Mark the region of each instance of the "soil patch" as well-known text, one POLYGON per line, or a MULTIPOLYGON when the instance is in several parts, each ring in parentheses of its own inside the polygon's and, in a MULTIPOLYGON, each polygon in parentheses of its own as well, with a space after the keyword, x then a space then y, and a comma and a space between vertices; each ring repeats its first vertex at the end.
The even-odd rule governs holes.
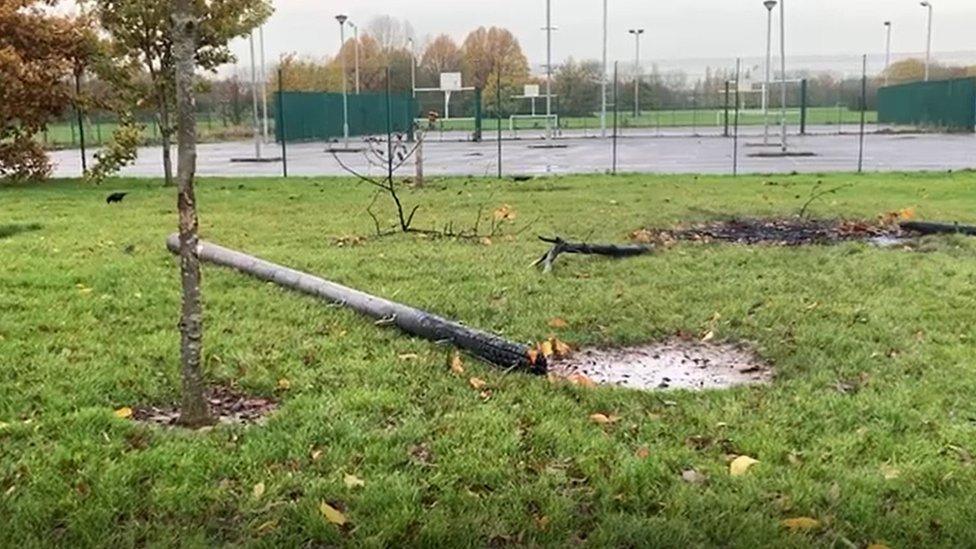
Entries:
POLYGON ((551 365, 550 372, 562 377, 584 376, 595 383, 644 390, 672 390, 677 389, 694 390, 721 389, 744 385, 768 384, 773 378, 772 368, 763 362, 752 350, 740 345, 705 343, 680 339, 674 339, 663 342, 642 346, 613 349, 591 349, 579 351, 566 359, 558 361, 551 365))
MULTIPOLYGON (((207 390, 206 397, 210 405, 212 415, 217 419, 218 423, 240 425, 258 423, 278 408, 278 404, 274 400, 266 398, 248 396, 230 387, 216 386, 207 390)), ((165 407, 148 406, 150 407, 138 407, 133 410, 132 418, 138 421, 166 426, 175 426, 181 412, 177 406, 165 407)))
POLYGON ((664 243, 676 241, 727 242, 751 245, 763 244, 785 246, 828 244, 852 241, 898 241, 913 236, 894 224, 880 224, 876 222, 837 220, 812 220, 795 218, 791 219, 742 219, 714 222, 669 230, 643 229, 632 234, 633 239, 639 242, 664 243))

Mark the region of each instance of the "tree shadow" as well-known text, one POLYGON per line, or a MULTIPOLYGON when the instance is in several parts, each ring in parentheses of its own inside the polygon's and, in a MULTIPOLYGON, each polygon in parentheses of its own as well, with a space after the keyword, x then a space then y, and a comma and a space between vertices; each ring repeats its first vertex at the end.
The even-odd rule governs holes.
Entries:
POLYGON ((27 224, 0 224, 0 239, 5 239, 16 235, 22 233, 39 230, 43 228, 42 224, 34 223, 27 224))

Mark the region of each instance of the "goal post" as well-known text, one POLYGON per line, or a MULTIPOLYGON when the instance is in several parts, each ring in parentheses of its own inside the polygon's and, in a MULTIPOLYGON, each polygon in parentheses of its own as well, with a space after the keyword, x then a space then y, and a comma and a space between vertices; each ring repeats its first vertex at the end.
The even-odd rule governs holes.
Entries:
POLYGON ((451 72, 440 74, 439 87, 414 89, 420 110, 417 118, 418 123, 438 124, 442 130, 470 130, 473 141, 480 141, 482 136, 482 127, 483 121, 481 88, 463 85, 461 73, 451 72))

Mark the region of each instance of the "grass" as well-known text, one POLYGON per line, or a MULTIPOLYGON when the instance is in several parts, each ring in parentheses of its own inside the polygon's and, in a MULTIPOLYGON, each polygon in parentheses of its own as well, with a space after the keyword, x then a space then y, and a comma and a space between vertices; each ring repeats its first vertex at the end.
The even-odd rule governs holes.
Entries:
MULTIPOLYGON (((262 545, 481 546, 506 543, 563 546, 583 541, 596 546, 801 546, 884 543, 892 547, 976 545, 976 466, 976 381, 973 347, 976 336, 976 243, 962 238, 929 238, 921 251, 885 250, 858 243, 790 249, 683 244, 660 254, 620 261, 566 256, 549 277, 526 267, 546 248, 533 235, 553 234, 596 241, 624 241, 634 228, 733 215, 790 215, 799 209, 819 177, 570 176, 522 184, 474 179, 446 179, 404 194, 406 204, 420 204, 419 225, 470 224, 479 208, 508 204, 531 230, 486 244, 397 236, 339 247, 335 237, 371 234, 367 188, 347 179, 214 179, 199 182, 202 235, 212 240, 528 342, 552 334, 578 345, 621 345, 714 328, 715 340, 750 341, 778 370, 772 386, 705 393, 653 393, 569 387, 467 361, 464 378, 446 369, 446 350, 296 294, 212 266, 204 269, 207 377, 281 400, 281 408, 265 426, 223 427, 201 433, 160 430, 113 417, 117 407, 174 401, 178 390, 178 268, 162 242, 176 224, 175 195, 155 181, 116 180, 98 189, 65 180, 31 187, 0 187, 4 224, 21 227, 0 240, 0 546, 262 545), (761 461, 744 477, 729 476, 727 454, 746 454, 761 461), (351 524, 341 529, 322 519, 321 501, 343 510, 351 524), (781 519, 815 517, 820 527, 790 533, 781 519), (486 402, 468 384, 467 375, 484 379, 493 393, 486 402), (131 192, 122 205, 106 206, 103 196, 120 188, 131 192), (703 485, 685 483, 680 473, 692 467, 709 478, 703 485), (597 412, 620 416, 616 424, 598 426, 587 418, 597 412), (346 488, 345 473, 365 480, 363 488, 346 488), (566 319, 567 329, 548 328, 553 317, 566 319), (841 393, 838 382, 861 388, 841 393)), ((822 177, 827 185, 854 184, 812 206, 813 215, 871 218, 882 212, 914 207, 921 218, 976 223, 976 173, 822 177)))
MULTIPOLYGON (((225 125, 220 119, 202 114, 198 120, 200 139, 204 142, 212 142, 245 139, 253 135, 252 129, 247 125, 225 125)), ((38 137, 44 146, 52 149, 78 147, 81 141, 76 119, 50 124, 46 131, 38 137)), ((103 120, 99 117, 92 117, 85 122, 85 139, 87 147, 96 147, 106 145, 112 139, 113 133, 118 128, 118 123, 111 120, 103 120)), ((143 144, 158 144, 162 141, 155 122, 141 122, 143 126, 142 134, 143 144)))
MULTIPOLYGON (((633 112, 618 112, 618 126, 625 128, 719 128, 724 126, 724 108, 704 108, 695 110, 689 109, 653 110, 644 112, 638 117, 633 116, 633 112)), ((807 126, 827 125, 832 126, 857 125, 860 121, 860 113, 843 107, 812 107, 807 109, 807 126)), ((587 129, 592 130, 600 128, 599 114, 589 117, 560 117, 560 127, 564 129, 587 129)), ((451 120, 438 123, 438 128, 447 131, 474 131, 474 122, 470 120, 451 120)), ((754 109, 740 113, 740 125, 747 126, 763 125, 765 119, 760 111, 754 109)), ((523 119, 515 120, 516 130, 540 129, 545 127, 545 119, 523 119)), ((791 107, 786 116, 788 123, 795 126, 800 124, 800 111, 791 107)), ((868 111, 866 115, 866 122, 874 124, 877 120, 877 111, 868 111)), ((774 109, 769 116, 774 126, 780 119, 779 113, 774 109)), ((486 129, 494 128, 495 121, 489 117, 485 119, 486 129)), ((505 117, 503 124, 504 129, 509 129, 509 119, 505 117)), ((608 125, 612 125, 612 113, 608 113, 608 125)), ((733 113, 729 111, 730 126, 733 122, 733 113)), ((544 107, 536 111, 544 114, 544 107)))

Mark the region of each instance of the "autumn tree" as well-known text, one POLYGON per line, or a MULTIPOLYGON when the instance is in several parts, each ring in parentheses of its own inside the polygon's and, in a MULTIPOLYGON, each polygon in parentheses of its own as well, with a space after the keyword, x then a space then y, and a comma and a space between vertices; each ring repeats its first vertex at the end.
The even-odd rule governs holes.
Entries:
POLYGON ((486 89, 491 82, 495 82, 496 71, 500 71, 503 86, 522 83, 528 79, 530 71, 528 62, 518 41, 509 30, 496 27, 487 28, 481 27, 467 35, 462 47, 463 75, 465 84, 486 89))
POLYGON ((445 34, 441 34, 428 44, 420 60, 419 67, 421 81, 425 86, 434 87, 439 86, 439 74, 447 72, 461 72, 463 61, 461 49, 451 37, 445 34))
POLYGON ((409 39, 414 38, 415 33, 413 27, 407 20, 402 20, 386 15, 382 15, 372 18, 366 27, 366 32, 377 41, 381 49, 386 50, 397 50, 407 48, 409 39))
MULTIPOLYGON (((173 185, 171 150, 172 135, 175 129, 171 115, 175 104, 175 63, 173 27, 170 19, 177 0, 82 0, 82 5, 91 13, 110 40, 114 56, 121 61, 148 74, 149 78, 144 86, 134 73, 126 86, 118 88, 118 93, 126 95, 130 104, 150 104, 156 115, 162 143, 165 185, 173 185)), ((244 36, 266 20, 272 11, 268 0, 192 0, 190 8, 196 21, 195 28, 196 36, 194 58, 197 68, 210 71, 234 59, 227 45, 232 39, 244 36)))
POLYGON ((85 20, 52 14, 47 8, 54 3, 35 0, 3 0, 0 4, 0 176, 11 176, 15 178, 41 178, 49 174, 50 168, 46 155, 36 137, 51 122, 64 112, 76 99, 69 83, 73 74, 81 72, 90 59, 96 46, 94 36, 85 20))
POLYGON ((600 108, 600 93, 602 64, 598 61, 588 61, 578 62, 570 58, 555 72, 553 92, 560 100, 560 114, 564 116, 590 116, 600 108))

